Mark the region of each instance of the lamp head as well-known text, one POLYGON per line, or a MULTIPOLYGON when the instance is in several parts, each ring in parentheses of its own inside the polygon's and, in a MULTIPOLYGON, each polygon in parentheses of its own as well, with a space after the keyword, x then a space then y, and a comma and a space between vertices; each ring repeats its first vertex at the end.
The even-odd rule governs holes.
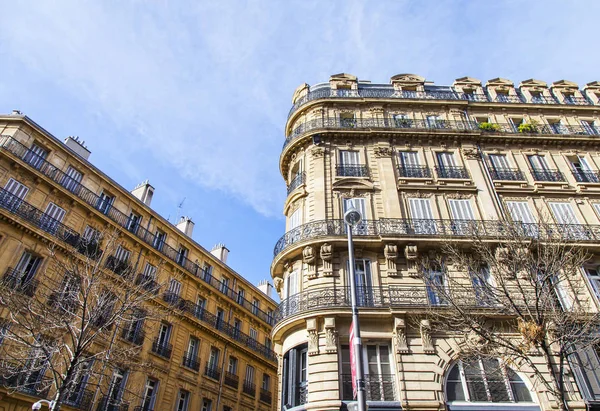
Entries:
POLYGON ((41 402, 42 401, 37 401, 37 402, 33 404, 31 409, 34 410, 41 410, 42 405, 41 402))
POLYGON ((344 215, 344 219, 345 223, 353 227, 357 225, 362 221, 362 217, 360 212, 355 208, 351 208, 346 211, 344 215))

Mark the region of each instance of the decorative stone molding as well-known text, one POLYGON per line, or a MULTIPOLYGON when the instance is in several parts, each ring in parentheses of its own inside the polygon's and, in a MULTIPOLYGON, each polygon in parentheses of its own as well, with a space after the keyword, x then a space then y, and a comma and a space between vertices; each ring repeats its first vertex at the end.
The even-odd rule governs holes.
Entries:
POLYGON ((418 273, 416 263, 418 256, 417 244, 408 244, 404 250, 404 254, 407 261, 407 265, 409 277, 416 278, 418 273))
POLYGON ((314 147, 310 152, 313 158, 323 158, 326 152, 326 150, 322 147, 314 147))
POLYGON ((328 277, 333 276, 332 260, 333 258, 333 246, 327 243, 323 243, 320 248, 320 256, 323 261, 323 276, 328 277))
POLYGON ((319 355, 319 339, 317 327, 317 318, 306 319, 306 326, 308 335, 308 355, 312 356, 313 355, 319 355))
POLYGON ((302 252, 303 258, 303 262, 308 265, 307 276, 309 280, 316 278, 317 274, 316 269, 316 262, 317 258, 316 256, 314 247, 310 246, 306 246, 302 252))
POLYGON ((393 151, 391 147, 387 147, 383 146, 384 147, 375 147, 374 149, 374 153, 377 158, 391 157, 393 153, 393 151))
POLYGON ((418 192, 407 193, 405 194, 407 198, 431 198, 433 195, 434 194, 430 192, 416 191, 418 192))
POLYGON ((390 277, 397 277, 401 274, 397 269, 396 261, 398 256, 398 249, 397 244, 389 243, 384 245, 384 255, 386 259, 387 263, 387 275, 390 277))
POLYGON ((407 344, 406 331, 406 324, 404 319, 396 317, 394 320, 395 324, 394 325, 394 343, 397 354, 409 354, 409 349, 407 344))
POLYGON ((431 324, 429 320, 423 319, 420 323, 420 329, 423 351, 427 354, 431 354, 435 353, 435 351, 431 335, 431 324))
POLYGON ((335 320, 334 316, 329 318, 325 318, 324 323, 326 343, 325 352, 329 353, 333 353, 337 352, 338 340, 338 333, 335 324, 335 320))
POLYGON ((279 293, 281 293, 284 281, 283 279, 279 277, 275 277, 273 281, 275 290, 279 293))
POLYGON ((477 149, 472 147, 468 147, 470 148, 463 148, 461 153, 465 156, 464 157, 470 160, 478 160, 480 157, 479 153, 477 149))
POLYGON ((453 192, 455 193, 449 193, 445 194, 445 197, 449 199, 469 199, 475 196, 472 194, 468 194, 457 192, 453 192))

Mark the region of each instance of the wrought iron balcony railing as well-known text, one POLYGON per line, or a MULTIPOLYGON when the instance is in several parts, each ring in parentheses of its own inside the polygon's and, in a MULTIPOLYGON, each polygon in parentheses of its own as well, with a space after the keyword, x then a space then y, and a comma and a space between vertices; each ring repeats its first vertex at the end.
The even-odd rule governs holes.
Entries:
POLYGON ((573 175, 575 178, 576 182, 598 183, 600 182, 600 173, 595 171, 589 171, 573 170, 573 175))
POLYGON ((431 169, 426 166, 398 166, 398 173, 399 177, 404 178, 432 178, 431 169))
POLYGON ((147 405, 143 405, 141 406, 137 406, 132 410, 135 411, 154 411, 154 408, 151 406, 147 405))
POLYGON ((453 166, 455 167, 443 166, 436 166, 435 168, 438 178, 447 179, 470 179, 469 174, 465 167, 461 167, 453 166))
POLYGON ((91 409, 92 402, 94 393, 90 390, 84 389, 83 390, 79 390, 68 393, 66 398, 63 400, 63 404, 71 407, 77 409, 86 411, 91 409))
POLYGON ((242 392, 253 397, 255 397, 256 393, 256 385, 252 382, 245 380, 244 379, 243 385, 242 392))
POLYGON ((166 343, 161 341, 160 342, 158 338, 153 341, 152 348, 152 352, 153 352, 158 355, 167 359, 171 358, 172 350, 172 344, 166 343))
POLYGON ((336 168, 336 176, 345 177, 369 177, 369 170, 367 166, 363 165, 337 165, 336 168))
POLYGON ((186 367, 196 371, 199 371, 200 367, 200 362, 198 358, 198 354, 194 352, 189 352, 189 351, 184 353, 182 365, 186 367))
POLYGON ((128 327, 122 329, 121 338, 127 341, 139 346, 143 345, 145 337, 145 333, 143 329, 132 329, 128 327))
POLYGON ((128 411, 129 407, 129 403, 122 400, 114 400, 108 397, 103 397, 98 404, 97 411, 128 411))
POLYGON ((558 170, 549 170, 551 169, 544 170, 540 170, 532 169, 531 171, 535 181, 559 182, 563 182, 566 181, 563 174, 558 170))
POLYGON ((493 180, 506 181, 525 181, 524 175, 522 171, 518 169, 503 169, 491 168, 490 173, 493 180))
POLYGON ((187 306, 186 307, 187 302, 186 300, 182 298, 177 294, 169 291, 165 291, 163 294, 163 300, 169 304, 170 305, 176 308, 181 310, 185 310, 187 306))
MULTIPOLYGON (((107 205, 100 196, 78 182, 74 183, 72 178, 44 159, 37 159, 34 166, 26 160, 32 156, 38 156, 34 152, 10 136, 0 136, 0 148, 10 153, 51 180, 58 184, 90 206, 97 209, 101 206, 101 212, 118 225, 127 230, 130 224, 130 216, 116 209, 112 204, 107 205)), ((42 218, 45 214, 4 190, 0 189, 0 207, 8 210, 39 226, 46 226, 51 234, 76 247, 80 237, 78 233, 57 222, 47 223, 48 217, 42 218)), ((145 243, 154 248, 167 258, 180 265, 190 273, 202 279, 206 278, 201 267, 186 257, 182 257, 178 250, 163 242, 159 248, 155 247, 157 243, 155 234, 142 227, 138 227, 133 234, 145 243)), ((255 315, 262 320, 269 323, 270 319, 268 313, 258 309, 255 315)), ((209 276, 207 281, 213 288, 220 289, 220 282, 209 276)), ((240 305, 247 309, 252 311, 252 302, 244 299, 240 305)), ((237 303, 237 294, 232 291, 226 294, 231 299, 237 303)))
POLYGON ((259 397, 260 401, 270 404, 272 403, 272 394, 270 391, 262 389, 260 389, 259 393, 259 397))
POLYGON ((239 377, 236 375, 229 372, 225 372, 224 379, 224 384, 228 386, 237 390, 237 389, 239 385, 239 377))
POLYGON ((301 172, 297 174, 296 174, 290 183, 287 188, 287 193, 288 195, 297 188, 304 184, 305 184, 305 176, 306 178, 305 172, 301 172))
POLYGON ((139 273, 136 278, 135 285, 140 285, 143 289, 156 295, 159 292, 160 286, 155 280, 154 278, 143 274, 144 273, 139 273))
MULTIPOLYGON (((352 231, 356 237, 371 236, 405 238, 431 237, 448 238, 471 238, 475 236, 483 238, 498 239, 511 235, 521 235, 540 240, 549 239, 560 239, 577 242, 592 242, 600 240, 600 225, 572 224, 545 224, 525 223, 490 220, 445 220, 423 219, 397 219, 384 218, 377 220, 364 220, 352 231)), ((274 248, 274 257, 287 248, 304 241, 330 237, 346 238, 346 225, 342 219, 332 219, 330 220, 318 220, 301 225, 285 233, 277 242, 274 248)))
POLYGON ((221 372, 219 367, 213 364, 206 363, 204 375, 218 381, 220 380, 221 372))
MULTIPOLYGON (((364 376, 366 396, 368 401, 397 401, 395 376, 392 374, 367 374, 364 376)), ((351 374, 342 374, 341 377, 343 400, 353 400, 353 392, 351 374)))
POLYGON ((3 372, 0 376, 0 386, 10 389, 13 389, 27 395, 39 398, 47 398, 49 392, 53 382, 52 378, 45 377, 45 372, 38 370, 33 371, 27 366, 3 362, 3 372))
POLYGON ((107 257, 105 264, 106 268, 123 277, 129 277, 132 273, 132 268, 128 261, 120 259, 113 255, 107 257))
POLYGON ((13 290, 17 291, 29 297, 33 296, 39 284, 38 280, 27 274, 17 270, 11 267, 9 267, 5 273, 4 277, 2 279, 2 283, 6 286, 13 290))

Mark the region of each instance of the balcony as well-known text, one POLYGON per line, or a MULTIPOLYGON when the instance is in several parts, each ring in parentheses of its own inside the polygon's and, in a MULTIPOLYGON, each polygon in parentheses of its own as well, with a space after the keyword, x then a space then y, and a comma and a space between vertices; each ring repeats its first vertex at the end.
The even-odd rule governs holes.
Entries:
POLYGON ((132 270, 130 265, 128 261, 121 260, 114 256, 108 256, 105 263, 105 267, 110 270, 122 277, 128 278, 132 274, 132 270))
POLYGON ((2 284, 7 287, 13 290, 23 294, 29 297, 33 297, 37 288, 39 284, 39 281, 30 277, 29 275, 22 272, 17 271, 13 268, 9 267, 5 273, 4 277, 2 279, 2 284))
POLYGON ((260 401, 261 401, 270 405, 272 402, 272 394, 270 391, 262 389, 260 389, 259 396, 260 401))
POLYGON ((182 365, 186 367, 195 371, 199 371, 200 367, 200 363, 198 359, 198 354, 194 352, 189 352, 189 351, 184 353, 182 365))
POLYGON ((152 352, 166 359, 170 359, 172 352, 172 344, 160 341, 157 339, 153 341, 152 348, 152 352))
POLYGON ((336 168, 336 176, 341 177, 369 177, 369 168, 364 165, 337 165, 336 168))
POLYGON ((103 252, 99 247, 99 242, 92 240, 87 240, 81 237, 76 246, 77 251, 83 255, 94 260, 98 260, 102 256, 103 252))
POLYGON ((491 175, 492 180, 499 181, 525 181, 524 175, 522 171, 518 169, 495 169, 493 168, 489 170, 491 175))
POLYGON ((227 372, 225 372, 224 379, 224 384, 236 390, 238 389, 239 383, 239 378, 237 375, 227 372))
POLYGON ((66 398, 63 400, 63 404, 76 409, 81 410, 89 410, 91 407, 94 393, 90 390, 87 390, 78 390, 71 393, 67 394, 66 398))
POLYGON ((44 372, 39 370, 35 371, 31 371, 28 367, 16 364, 3 363, 3 375, 0 375, 0 386, 20 392, 27 395, 43 399, 47 398, 49 392, 53 382, 53 380, 44 376, 44 372))
POLYGON ((154 278, 140 273, 136 276, 135 285, 141 286, 144 290, 156 295, 159 293, 160 286, 154 279, 154 278))
POLYGON ((466 168, 462 167, 454 167, 440 166, 436 166, 435 169, 439 179, 470 179, 469 173, 467 172, 466 168))
POLYGON ((306 176, 304 171, 300 173, 296 174, 290 183, 287 188, 287 193, 288 195, 292 192, 297 188, 304 184, 305 184, 305 180, 306 176))
MULTIPOLYGON (((367 401, 398 401, 395 388, 395 378, 394 374, 368 374, 364 376, 367 401)), ((342 374, 341 376, 343 400, 353 401, 353 392, 351 374, 342 374)))
POLYGON ((535 181, 556 182, 562 182, 566 181, 561 171, 548 169, 546 170, 538 170, 532 169, 531 172, 535 181))
POLYGON ((131 343, 135 345, 139 346, 143 345, 145 337, 145 332, 141 329, 137 329, 123 328, 121 335, 122 339, 131 343))
POLYGON ((79 307, 79 292, 76 290, 72 292, 55 291, 50 294, 48 298, 48 305, 56 309, 61 310, 65 313, 74 313, 79 307))
MULTIPOLYGON (((178 251, 162 241, 160 248, 156 248, 155 234, 142 227, 138 227, 133 234, 142 241, 151 247, 155 248, 162 255, 181 266, 194 276, 204 279, 201 275, 203 271, 201 267, 187 258, 180 255, 178 251)), ((69 193, 73 194, 92 208, 96 208, 102 201, 101 197, 88 188, 79 184, 76 190, 68 190, 64 182, 71 178, 45 160, 40 160, 40 166, 34 168, 48 178, 66 189, 69 193)), ((4 208, 39 227, 40 223, 42 212, 34 207, 0 188, 0 208, 4 208)), ((32 166, 24 160, 27 156, 31 156, 33 152, 21 143, 9 136, 0 136, 0 148, 10 153, 23 161, 26 165, 32 166)), ((78 246, 80 237, 78 233, 60 224, 51 224, 52 228, 50 234, 74 246, 78 246)), ((126 230, 130 222, 129 216, 112 207, 107 207, 104 214, 111 220, 126 230)), ((271 320, 266 312, 258 309, 257 317, 269 324, 271 320)), ((219 289, 221 283, 209 276, 205 281, 215 289, 219 289)), ((240 305, 250 310, 251 303, 245 299, 240 305)), ((237 303, 237 294, 232 292, 226 295, 237 303)))
POLYGON ((205 370, 204 375, 215 380, 219 381, 221 376, 221 373, 220 368, 215 365, 207 363, 205 367, 205 370))
POLYGON ((182 310, 186 310, 187 308, 186 300, 182 299, 178 294, 168 291, 167 291, 163 293, 163 300, 170 305, 175 308, 182 310))
POLYGON ((256 388, 255 384, 249 381, 245 380, 243 384, 242 392, 250 396, 255 397, 256 395, 256 388))
POLYGON ((425 166, 398 166, 398 174, 400 178, 432 178, 431 169, 425 166))
POLYGON ((572 172, 574 177, 577 182, 588 183, 600 183, 600 172, 590 171, 573 170, 572 172))
MULTIPOLYGON (((356 237, 374 236, 379 238, 386 237, 409 239, 433 237, 434 238, 470 238, 474 236, 494 240, 511 235, 521 235, 540 240, 557 238, 577 242, 594 242, 600 240, 600 225, 570 224, 538 224, 514 223, 506 221, 486 220, 450 220, 418 219, 395 219, 384 218, 377 220, 367 220, 360 223, 353 232, 356 237)), ((329 220, 318 220, 301 225, 285 233, 277 242, 274 248, 274 257, 293 245, 310 240, 335 237, 344 240, 347 235, 344 221, 339 218, 329 220)))
POLYGON ((102 397, 97 407, 96 411, 128 411, 129 403, 125 402, 121 400, 114 400, 110 398, 106 397, 102 397))

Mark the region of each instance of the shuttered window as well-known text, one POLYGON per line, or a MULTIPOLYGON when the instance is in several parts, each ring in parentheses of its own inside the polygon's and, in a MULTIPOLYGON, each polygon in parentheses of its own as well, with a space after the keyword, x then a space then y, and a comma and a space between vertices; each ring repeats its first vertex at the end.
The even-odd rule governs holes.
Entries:
POLYGON ((168 290, 168 292, 176 295, 180 295, 181 289, 181 283, 178 281, 174 279, 170 279, 168 290))
POLYGON ((569 203, 561 202, 553 202, 549 204, 553 214, 558 224, 579 224, 578 220, 573 209, 569 203))
POLYGON ((441 152, 437 154, 438 165, 441 167, 456 167, 456 163, 455 161, 454 154, 453 153, 443 152, 441 152))
POLYGON ((409 202, 411 215, 412 219, 433 219, 433 215, 429 199, 411 198, 410 197, 409 202))
POLYGON ((78 188, 83 176, 81 172, 71 166, 69 166, 66 171, 60 184, 70 191, 74 191, 78 188))
POLYGON ((548 170, 549 170, 549 167, 547 162, 544 156, 540 155, 529 155, 528 159, 533 170, 539 171, 548 170))
POLYGON ((52 219, 57 221, 58 222, 62 222, 66 212, 65 210, 55 204, 51 202, 50 202, 47 207, 45 211, 45 214, 52 219))
POLYGON ((456 200, 449 200, 449 202, 452 218, 454 220, 474 220, 474 216, 473 211, 471 207, 469 199, 458 199, 456 200))
POLYGON ((511 215, 513 221, 531 224, 532 223, 536 223, 535 219, 531 211, 527 202, 523 201, 507 201, 506 205, 511 215))
POLYGON ((39 169, 49 153, 44 149, 33 143, 30 149, 25 155, 24 158, 25 161, 34 167, 39 169))
POLYGON ((490 154, 489 157, 490 161, 494 170, 505 170, 510 169, 510 167, 507 156, 502 154, 503 155, 495 154, 490 154))
POLYGON ((131 252, 125 248, 121 246, 118 246, 116 251, 115 254, 115 258, 120 261, 125 262, 129 260, 131 252))
POLYGON ((366 203, 364 198, 344 198, 343 201, 343 214, 345 214, 349 209, 353 208, 359 211, 364 221, 367 217, 366 210, 366 203))
POLYGON ((5 186, 4 189, 11 194, 20 199, 24 199, 29 190, 29 188, 23 184, 17 181, 12 178, 11 177, 5 186))
POLYGON ((341 152, 340 150, 340 165, 345 166, 356 166, 360 164, 359 161, 359 152, 357 151, 342 150, 341 152))
POLYGON ((285 278, 284 291, 284 299, 292 296, 298 293, 298 275, 297 271, 293 271, 285 278))
POLYGON ((404 151, 399 153, 399 158, 401 166, 406 168, 417 167, 419 166, 419 161, 418 154, 417 152, 409 151, 404 151))
POLYGON ((289 230, 291 230, 301 225, 302 221, 302 208, 299 208, 296 210, 290 215, 289 220, 289 230))

